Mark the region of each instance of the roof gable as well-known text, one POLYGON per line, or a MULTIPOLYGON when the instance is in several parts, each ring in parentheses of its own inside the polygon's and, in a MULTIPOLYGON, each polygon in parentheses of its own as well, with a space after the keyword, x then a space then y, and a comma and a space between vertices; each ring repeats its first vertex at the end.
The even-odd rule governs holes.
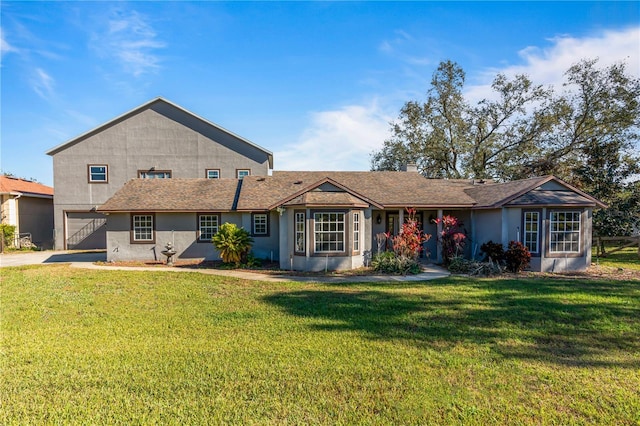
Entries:
POLYGON ((563 181, 555 176, 550 176, 537 177, 501 183, 477 185, 466 189, 465 192, 475 199, 478 203, 474 208, 498 208, 507 205, 577 205, 607 207, 604 203, 563 181))
POLYGON ((234 145, 243 147, 242 151, 244 155, 251 156, 252 152, 259 152, 262 156, 267 156, 270 168, 273 168, 273 153, 246 139, 175 104, 163 98, 158 97, 115 118, 87 132, 49 150, 45 153, 52 156, 93 136, 144 111, 151 109, 176 121, 202 134, 212 136, 211 138, 224 145, 234 145))

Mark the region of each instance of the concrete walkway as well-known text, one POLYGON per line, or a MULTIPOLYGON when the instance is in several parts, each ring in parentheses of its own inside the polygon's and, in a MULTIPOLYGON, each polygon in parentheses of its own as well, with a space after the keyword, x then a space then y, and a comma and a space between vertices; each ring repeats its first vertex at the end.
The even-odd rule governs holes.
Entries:
POLYGON ((149 271, 178 273, 191 272, 253 280, 272 282, 310 282, 333 283, 368 282, 410 282, 431 280, 451 275, 447 270, 435 265, 429 265, 423 266, 423 272, 419 274, 406 276, 380 275, 352 276, 346 275, 296 275, 267 273, 232 270, 202 269, 183 267, 137 267, 98 265, 93 262, 106 261, 106 252, 51 252, 35 252, 4 254, 0 254, 0 267, 18 266, 36 264, 63 263, 70 263, 70 267, 87 269, 104 270, 149 271))

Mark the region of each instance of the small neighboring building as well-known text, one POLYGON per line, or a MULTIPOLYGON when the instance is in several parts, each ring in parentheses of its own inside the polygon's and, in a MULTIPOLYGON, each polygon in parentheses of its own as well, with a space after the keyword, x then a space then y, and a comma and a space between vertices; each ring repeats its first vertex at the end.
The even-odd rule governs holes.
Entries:
POLYGON ((40 248, 49 249, 53 247, 54 218, 53 209, 53 188, 33 181, 2 175, 0 179, 0 214, 2 223, 16 226, 15 232, 16 238, 30 236, 31 242, 40 248))
POLYGON ((53 156, 54 185, 57 194, 54 201, 55 219, 55 249, 106 249, 106 217, 95 211, 131 178, 205 178, 212 179, 267 175, 273 164, 273 153, 162 98, 156 98, 88 132, 50 150, 47 154, 53 156))
POLYGON ((382 233, 398 234, 407 208, 414 208, 424 231, 433 237, 424 246, 432 261, 442 261, 442 251, 436 239, 442 229, 433 220, 450 214, 463 220, 468 238, 464 256, 481 258, 480 246, 487 241, 499 242, 506 246, 510 240, 522 241, 532 253, 531 270, 539 271, 583 270, 591 263, 591 225, 593 208, 606 206, 599 201, 555 177, 548 176, 504 183, 480 183, 468 180, 446 180, 426 179, 415 171, 399 172, 275 172, 270 176, 249 176, 242 179, 222 179, 214 181, 203 179, 131 180, 96 211, 107 214, 107 260, 159 260, 166 243, 171 242, 177 251, 177 258, 217 260, 220 256, 211 243, 211 238, 223 222, 232 222, 250 231, 255 241, 252 250, 255 257, 278 260, 281 268, 308 271, 351 269, 366 265, 377 250, 376 235, 382 233))

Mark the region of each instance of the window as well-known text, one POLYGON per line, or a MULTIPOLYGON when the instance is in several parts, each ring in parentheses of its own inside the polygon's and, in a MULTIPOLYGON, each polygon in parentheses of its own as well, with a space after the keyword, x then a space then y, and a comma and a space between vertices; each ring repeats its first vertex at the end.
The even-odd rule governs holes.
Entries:
POLYGON ((301 253, 305 252, 305 212, 295 212, 295 252, 301 253))
POLYGON ((132 216, 132 242, 149 242, 153 243, 155 239, 154 236, 154 214, 139 214, 132 216))
POLYGON ((580 249, 580 219, 581 213, 578 211, 552 211, 550 214, 550 253, 579 253, 580 249))
POLYGON ((88 175, 90 183, 108 183, 108 169, 107 165, 88 165, 88 175))
POLYGON ((540 213, 536 211, 525 211, 524 214, 523 229, 524 227, 523 239, 523 243, 531 253, 539 253, 539 219, 540 213))
POLYGON ((360 250, 360 241, 359 237, 360 233, 360 213, 356 212, 354 213, 353 214, 353 251, 355 252, 359 252, 360 250))
POLYGON ((325 213, 314 213, 315 231, 315 252, 345 252, 345 228, 344 213, 330 212, 325 213))
POLYGON ((238 179, 242 179, 243 177, 251 175, 250 174, 250 170, 246 169, 238 169, 237 172, 237 177, 238 179))
POLYGON ((171 171, 165 171, 167 170, 161 171, 150 170, 148 171, 139 171, 139 178, 171 178, 171 171))
POLYGON ((205 242, 211 242, 213 235, 217 233, 219 228, 220 218, 218 214, 198 214, 198 240, 205 242))
POLYGON ((211 179, 219 179, 220 177, 220 170, 218 169, 207 169, 206 172, 206 178, 211 179))
POLYGON ((268 235, 268 215, 263 213, 256 213, 252 215, 252 226, 253 234, 259 236, 264 236, 268 235))

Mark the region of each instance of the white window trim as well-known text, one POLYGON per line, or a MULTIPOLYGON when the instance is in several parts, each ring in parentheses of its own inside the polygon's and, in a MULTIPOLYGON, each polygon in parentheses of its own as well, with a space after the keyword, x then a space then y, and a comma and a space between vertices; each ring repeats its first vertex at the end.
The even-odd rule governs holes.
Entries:
POLYGON ((268 223, 268 215, 265 213, 254 213, 252 219, 252 230, 254 235, 261 236, 265 236, 269 234, 268 223), (256 230, 256 226, 258 223, 257 218, 263 218, 264 220, 263 225, 264 223, 264 232, 259 232, 256 230))
POLYGON ((207 169, 206 172, 206 178, 209 179, 219 179, 220 177, 220 170, 218 169, 207 169), (214 177, 211 177, 209 174, 210 172, 214 172, 218 175, 214 177))
MULTIPOLYGON (((346 249, 346 223, 345 219, 346 213, 342 212, 314 212, 314 253, 344 253, 346 249), (342 249, 330 250, 318 250, 318 244, 326 244, 323 242, 318 242, 318 234, 337 234, 342 236, 341 241, 336 240, 336 244, 342 244, 342 249), (342 226, 342 230, 317 231, 318 224, 323 224, 328 223, 330 227, 332 223, 336 223, 336 228, 341 222, 342 226), (341 216, 343 220, 337 220, 334 222, 329 221, 327 222, 319 222, 318 217, 322 215, 334 215, 341 216)), ((331 245, 331 241, 325 242, 331 245)))
POLYGON ((108 165, 104 164, 92 164, 88 166, 89 183, 104 183, 108 182, 108 165), (97 173, 92 173, 92 168, 94 168, 95 167, 100 167, 100 168, 104 167, 104 179, 93 179, 92 176, 93 174, 99 175, 103 174, 103 173, 95 172, 97 173))
POLYGON ((242 179, 245 176, 250 176, 251 174, 251 170, 249 169, 238 169, 236 172, 237 177, 238 179, 242 179), (243 172, 245 172, 247 173, 242 176, 239 175, 243 172))
POLYGON ((529 249, 530 253, 540 253, 540 221, 541 213, 538 211, 524 211, 523 226, 523 244, 529 249), (535 234, 535 239, 536 251, 532 250, 527 244, 527 235, 532 235, 535 234), (536 224, 536 231, 527 231, 527 223, 536 224), (527 214, 535 214, 536 218, 535 221, 527 221, 527 214))
MULTIPOLYGON (((561 253, 576 254, 581 253, 582 241, 582 212, 578 210, 558 210, 549 212, 549 252, 555 254, 563 254, 561 253), (577 250, 554 250, 554 240, 553 236, 555 235, 564 236, 568 234, 575 234, 576 232, 578 237, 577 246, 577 250), (563 223, 565 224, 570 223, 574 224, 577 223, 578 227, 577 232, 576 230, 568 231, 553 231, 553 226, 554 222, 553 217, 557 214, 578 214, 578 220, 567 221, 565 215, 565 219, 563 222, 555 221, 557 223, 563 223)), ((566 240, 563 238, 562 241, 556 241, 556 244, 561 244, 564 248, 566 240)), ((571 246, 573 242, 569 241, 571 246)))
POLYGON ((137 214, 133 216, 132 220, 133 242, 152 242, 155 240, 154 235, 154 214, 137 214), (150 238, 139 238, 138 233, 142 231, 146 232, 147 228, 149 231, 150 238), (149 219, 150 226, 144 225, 146 226, 140 226, 141 218, 144 218, 145 222, 149 219), (138 221, 138 226, 136 226, 136 221, 138 221))
POLYGON ((356 252, 360 252, 360 212, 354 212, 353 215, 353 251, 356 252))
POLYGON ((220 224, 220 214, 211 214, 205 213, 203 214, 198 214, 198 240, 201 241, 209 242, 213 236, 218 232, 220 224), (215 225, 207 226, 203 227, 202 220, 204 218, 215 218, 215 225), (202 233, 203 228, 212 228, 211 237, 207 238, 202 238, 203 231, 202 233))
POLYGON ((303 212, 295 212, 295 225, 294 232, 295 236, 294 245, 294 252, 299 253, 306 253, 306 214, 303 212), (301 242, 302 246, 300 250, 298 246, 298 237, 301 236, 301 242), (298 225, 301 225, 301 229, 298 229, 298 225))

